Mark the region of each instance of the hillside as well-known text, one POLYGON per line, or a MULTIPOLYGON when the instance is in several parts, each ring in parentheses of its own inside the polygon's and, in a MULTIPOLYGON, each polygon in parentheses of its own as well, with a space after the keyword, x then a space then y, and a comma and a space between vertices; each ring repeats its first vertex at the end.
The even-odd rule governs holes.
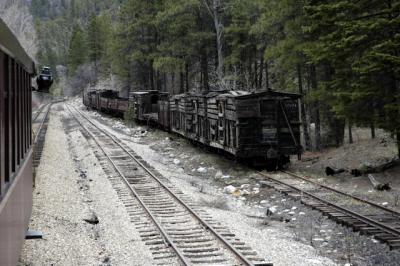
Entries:
POLYGON ((0 16, 15 34, 29 55, 35 60, 38 50, 38 45, 36 31, 34 25, 34 21, 33 16, 29 13, 28 2, 25 0, 2 0, 0 3, 0 16))

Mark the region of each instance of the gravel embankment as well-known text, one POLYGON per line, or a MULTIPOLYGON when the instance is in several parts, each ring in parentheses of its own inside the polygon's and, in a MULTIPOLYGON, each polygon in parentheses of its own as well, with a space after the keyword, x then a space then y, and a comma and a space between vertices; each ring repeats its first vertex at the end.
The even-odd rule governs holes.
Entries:
POLYGON ((135 228, 129 221, 129 216, 112 187, 85 139, 60 103, 54 107, 47 133, 45 146, 42 160, 37 172, 33 211, 30 229, 43 231, 44 236, 42 240, 32 240, 26 241, 21 254, 20 265, 141 265, 154 265, 151 254, 140 238, 135 228))
MULTIPOLYGON (((210 182, 211 179, 206 177, 202 180, 196 176, 187 174, 180 164, 177 165, 173 163, 173 159, 168 152, 158 152, 154 150, 147 144, 141 144, 140 137, 139 140, 136 133, 132 138, 119 132, 126 131, 122 128, 117 131, 111 126, 99 123, 99 126, 107 130, 117 137, 123 140, 137 153, 165 176, 169 178, 176 187, 179 187, 186 195, 190 195, 195 201, 200 202, 211 216, 217 221, 228 226, 239 238, 253 248, 258 254, 276 265, 336 265, 333 261, 327 258, 320 256, 316 250, 310 246, 293 240, 293 235, 288 229, 278 224, 275 226, 260 226, 260 220, 248 217, 249 214, 261 215, 256 210, 243 204, 240 200, 236 200, 231 197, 227 197, 221 190, 210 182)), ((99 119, 97 114, 89 113, 99 119)), ((81 103, 75 103, 78 108, 81 103)))

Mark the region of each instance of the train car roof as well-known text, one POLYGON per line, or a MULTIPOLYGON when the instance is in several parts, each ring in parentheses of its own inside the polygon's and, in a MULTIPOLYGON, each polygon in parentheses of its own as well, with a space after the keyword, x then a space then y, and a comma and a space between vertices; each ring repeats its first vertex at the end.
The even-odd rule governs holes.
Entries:
POLYGON ((34 61, 30 57, 23 48, 18 40, 9 28, 0 17, 0 49, 4 51, 4 52, 24 66, 27 71, 32 74, 36 73, 34 61))
POLYGON ((159 91, 155 90, 150 90, 146 91, 135 91, 129 92, 132 94, 139 95, 143 95, 153 93, 160 93, 159 91))
POLYGON ((223 98, 225 97, 228 98, 236 98, 240 99, 257 97, 270 96, 290 97, 293 98, 301 98, 301 95, 296 93, 292 93, 284 92, 269 90, 263 90, 254 92, 244 91, 227 91, 215 96, 223 98))

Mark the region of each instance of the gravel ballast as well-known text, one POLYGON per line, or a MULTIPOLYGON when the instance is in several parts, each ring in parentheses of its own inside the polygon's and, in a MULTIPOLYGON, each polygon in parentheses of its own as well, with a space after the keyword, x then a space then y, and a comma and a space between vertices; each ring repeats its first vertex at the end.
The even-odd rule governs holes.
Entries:
MULTIPOLYGON (((246 214, 253 211, 248 209, 243 203, 232 198, 227 198, 222 191, 205 180, 203 181, 197 177, 186 173, 179 163, 174 163, 168 154, 164 154, 151 149, 149 145, 136 140, 136 136, 131 137, 121 133, 113 128, 102 123, 98 123, 99 126, 105 129, 115 136, 121 139, 145 160, 154 167, 162 174, 170 179, 173 184, 181 189, 186 195, 190 195, 192 199, 203 204, 205 210, 212 216, 214 220, 228 226, 231 230, 241 240, 253 248, 259 255, 275 265, 336 265, 333 261, 317 254, 319 253, 312 247, 293 240, 293 236, 290 231, 280 226, 260 226, 260 219, 249 218, 246 214), (228 207, 225 209, 221 209, 221 202, 228 207), (222 202, 226 200, 226 204, 222 202)), ((76 107, 81 107, 81 103, 75 103, 76 107)), ((98 114, 88 113, 98 118, 98 114)))
POLYGON ((20 265, 143 265, 154 265, 151 254, 140 238, 125 209, 100 166, 89 145, 76 124, 61 103, 53 107, 40 166, 37 168, 36 187, 34 193, 34 203, 30 226, 30 229, 43 231, 44 238, 40 240, 32 240, 26 241, 21 254, 20 265))

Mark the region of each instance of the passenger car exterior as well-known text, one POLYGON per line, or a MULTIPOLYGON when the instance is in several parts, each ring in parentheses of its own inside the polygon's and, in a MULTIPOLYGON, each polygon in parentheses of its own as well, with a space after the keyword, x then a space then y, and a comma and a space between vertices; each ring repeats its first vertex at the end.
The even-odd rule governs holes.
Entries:
POLYGON ((4 22, 0 18, 0 266, 17 265, 20 252, 28 226, 32 208, 33 179, 32 174, 32 148, 31 119, 32 115, 31 82, 32 76, 35 72, 34 64, 4 22))

